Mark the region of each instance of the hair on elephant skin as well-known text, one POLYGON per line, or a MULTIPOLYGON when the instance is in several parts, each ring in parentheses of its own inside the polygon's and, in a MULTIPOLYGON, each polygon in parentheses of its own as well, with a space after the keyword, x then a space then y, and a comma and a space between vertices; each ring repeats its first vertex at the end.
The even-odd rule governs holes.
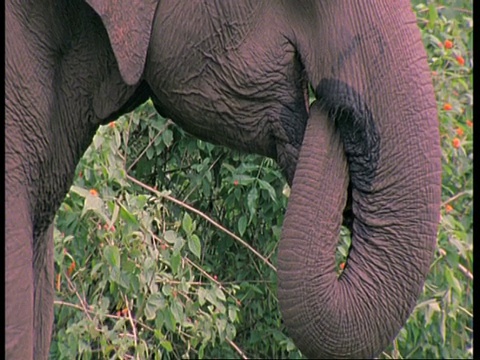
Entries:
POLYGON ((99 126, 115 119, 151 98, 158 112, 170 118, 193 135, 213 143, 274 158, 278 162, 292 188, 278 252, 278 303, 290 336, 305 355, 314 358, 373 358, 390 344, 414 308, 433 257, 440 207, 440 150, 436 106, 426 55, 409 1, 368 0, 348 1, 229 0, 193 1, 163 0, 114 0, 26 1, 6 0, 6 34, 5 79, 6 101, 5 143, 6 224, 5 241, 6 359, 47 359, 53 320, 53 258, 52 223, 56 212, 72 182, 75 168, 99 126), (352 233, 352 243, 345 269, 339 277, 335 271, 335 249, 345 210, 352 233), (308 103, 308 86, 314 89, 317 101, 310 107, 308 103))

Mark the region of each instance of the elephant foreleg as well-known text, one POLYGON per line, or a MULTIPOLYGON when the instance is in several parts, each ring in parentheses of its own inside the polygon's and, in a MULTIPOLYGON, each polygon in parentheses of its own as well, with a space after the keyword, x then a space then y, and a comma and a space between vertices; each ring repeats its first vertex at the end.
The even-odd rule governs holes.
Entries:
POLYGON ((34 287, 32 262, 33 258, 32 238, 33 228, 26 199, 12 194, 7 194, 6 204, 6 223, 5 254, 6 265, 5 270, 5 331, 6 335, 5 342, 5 359, 33 359, 33 333, 32 329, 34 305, 34 287))
POLYGON ((46 233, 36 240, 36 244, 34 252, 34 347, 35 359, 47 359, 49 354, 53 319, 54 284, 53 233, 54 225, 52 224, 46 233))

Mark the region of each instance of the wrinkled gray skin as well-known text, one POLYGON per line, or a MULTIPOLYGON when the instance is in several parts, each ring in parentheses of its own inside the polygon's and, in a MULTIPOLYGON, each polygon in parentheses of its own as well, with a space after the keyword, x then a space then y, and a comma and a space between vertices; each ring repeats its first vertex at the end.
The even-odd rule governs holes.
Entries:
POLYGON ((360 358, 376 356, 392 341, 410 314, 423 285, 434 251, 440 203, 440 153, 436 107, 423 44, 408 0, 242 1, 126 1, 84 1, 7 0, 6 7, 6 331, 6 359, 45 359, 48 355, 53 317, 53 262, 52 219, 73 180, 75 167, 99 126, 117 118, 152 97, 158 111, 200 138, 242 150, 276 158, 293 187, 278 253, 279 303, 288 331, 306 357, 360 358), (350 183, 352 244, 344 272, 337 278, 334 265, 335 249, 350 183), (306 84, 311 83, 318 100, 309 110, 306 100, 306 84))

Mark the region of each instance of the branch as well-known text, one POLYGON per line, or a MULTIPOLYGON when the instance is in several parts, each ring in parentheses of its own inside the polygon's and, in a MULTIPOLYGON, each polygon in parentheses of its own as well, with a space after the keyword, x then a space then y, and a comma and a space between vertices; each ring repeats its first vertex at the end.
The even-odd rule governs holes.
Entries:
POLYGON ((146 152, 148 149, 154 142, 168 127, 169 126, 173 124, 173 122, 169 119, 168 119, 164 126, 157 134, 149 143, 145 148, 133 162, 129 167, 127 170, 128 173, 133 167, 141 158, 146 152))
POLYGON ((451 202, 464 195, 472 195, 472 191, 470 190, 465 190, 453 196, 441 204, 442 208, 443 207, 447 204, 451 202))
MULTIPOLYGON (((458 267, 463 274, 468 278, 472 280, 473 280, 473 274, 466 268, 461 264, 458 264, 458 267)), ((446 252, 444 249, 439 248, 439 251, 442 256, 446 256, 447 253, 446 252)))
POLYGON ((243 359, 248 359, 241 349, 236 345, 233 341, 226 337, 226 341, 233 347, 242 358, 243 359))
POLYGON ((133 177, 127 174, 126 176, 129 180, 153 193, 159 197, 163 197, 170 201, 195 213, 204 219, 212 224, 216 227, 230 236, 252 252, 259 258, 268 266, 276 272, 275 266, 270 263, 268 259, 263 256, 258 252, 251 246, 246 242, 230 231, 215 221, 205 214, 189 205, 167 194, 160 192, 145 184, 133 177))

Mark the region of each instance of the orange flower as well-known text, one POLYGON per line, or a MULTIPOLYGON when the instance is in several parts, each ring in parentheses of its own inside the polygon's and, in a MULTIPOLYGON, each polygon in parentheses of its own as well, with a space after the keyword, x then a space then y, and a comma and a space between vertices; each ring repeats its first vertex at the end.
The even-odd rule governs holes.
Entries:
POLYGON ((98 193, 95 189, 91 189, 90 188, 89 193, 94 196, 98 196, 98 193))
POLYGON ((452 142, 453 147, 455 148, 459 148, 460 146, 460 139, 456 138, 454 138, 452 142))
POLYGON ((461 55, 457 55, 456 58, 457 62, 462 66, 465 64, 465 60, 464 59, 461 55))
POLYGON ((448 213, 452 211, 453 209, 453 207, 449 204, 448 203, 445 207, 445 211, 448 213))
POLYGON ((473 127, 473 122, 470 120, 466 120, 466 125, 470 127, 473 127))
POLYGON ((73 261, 68 268, 67 271, 68 276, 71 276, 73 272, 74 271, 76 266, 75 261, 73 261))
POLYGON ((453 46, 453 42, 449 40, 446 40, 444 43, 445 48, 447 49, 451 49, 453 46))
POLYGON ((457 128, 456 130, 456 134, 461 137, 462 136, 464 135, 464 130, 461 128, 457 128))
POLYGON ((443 107, 443 109, 447 111, 452 110, 453 106, 449 103, 445 103, 443 107))

